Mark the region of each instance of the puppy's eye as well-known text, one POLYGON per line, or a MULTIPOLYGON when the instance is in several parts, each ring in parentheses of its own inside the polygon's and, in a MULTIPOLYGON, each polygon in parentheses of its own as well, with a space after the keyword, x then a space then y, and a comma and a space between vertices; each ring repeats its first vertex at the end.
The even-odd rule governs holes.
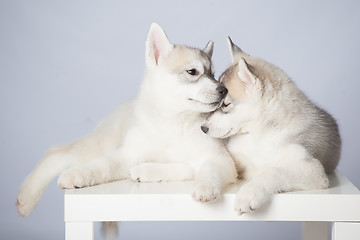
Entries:
POLYGON ((191 75, 195 76, 198 75, 199 72, 195 69, 189 69, 191 70, 187 70, 186 72, 191 75))

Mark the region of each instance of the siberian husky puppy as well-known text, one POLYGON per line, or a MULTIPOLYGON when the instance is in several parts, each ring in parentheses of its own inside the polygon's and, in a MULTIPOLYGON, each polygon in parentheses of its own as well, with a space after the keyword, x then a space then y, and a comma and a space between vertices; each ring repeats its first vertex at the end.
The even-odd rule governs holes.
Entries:
POLYGON ((327 175, 335 169, 339 161, 341 149, 341 143, 337 123, 331 115, 311 102, 297 87, 293 81, 279 68, 259 58, 253 57, 245 53, 228 38, 232 59, 232 65, 220 76, 220 82, 226 86, 228 93, 221 108, 210 115, 200 129, 211 137, 227 139, 226 145, 235 162, 240 177, 247 181, 238 192, 235 204, 235 210, 240 214, 252 211, 259 207, 275 193, 287 191, 323 189, 328 187, 329 181, 327 175))
POLYGON ((17 199, 17 206, 20 216, 28 216, 36 206, 49 182, 59 174, 58 183, 59 187, 64 189, 84 187, 122 179, 131 179, 142 182, 187 180, 194 179, 192 195, 195 200, 205 202, 210 201, 218 197, 224 186, 235 181, 237 175, 234 163, 225 146, 218 140, 204 135, 199 128, 204 120, 202 113, 211 112, 220 106, 227 92, 226 88, 214 79, 214 72, 211 60, 213 49, 213 42, 209 42, 204 50, 189 47, 170 43, 163 30, 160 26, 154 23, 150 28, 146 42, 146 67, 145 76, 138 96, 133 100, 121 105, 112 113, 88 136, 72 144, 52 148, 39 163, 33 172, 26 178, 19 191, 17 199))

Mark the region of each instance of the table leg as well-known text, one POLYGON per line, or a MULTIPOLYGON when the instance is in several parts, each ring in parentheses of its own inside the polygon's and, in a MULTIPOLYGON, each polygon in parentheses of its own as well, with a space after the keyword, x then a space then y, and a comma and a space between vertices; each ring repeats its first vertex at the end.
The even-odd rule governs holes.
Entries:
POLYGON ((93 240, 94 238, 94 223, 92 222, 66 222, 65 225, 65 239, 68 240, 80 240, 78 239, 85 240, 93 240))
POLYGON ((360 239, 360 222, 334 222, 332 225, 332 240, 356 240, 360 239))

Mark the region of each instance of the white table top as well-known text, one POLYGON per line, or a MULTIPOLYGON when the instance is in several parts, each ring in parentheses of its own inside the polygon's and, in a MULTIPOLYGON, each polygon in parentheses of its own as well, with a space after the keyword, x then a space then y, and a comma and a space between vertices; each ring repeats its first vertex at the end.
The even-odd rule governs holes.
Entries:
POLYGON ((275 194, 269 203, 258 209, 255 213, 238 216, 233 209, 236 194, 243 182, 230 185, 224 192, 221 198, 211 203, 201 203, 193 201, 190 194, 192 181, 176 182, 144 183, 139 183, 128 180, 114 182, 86 188, 65 191, 65 221, 169 221, 198 220, 205 221, 209 220, 254 221, 360 221, 360 192, 348 179, 338 172, 330 175, 330 189, 315 191, 300 191, 287 193, 275 194))

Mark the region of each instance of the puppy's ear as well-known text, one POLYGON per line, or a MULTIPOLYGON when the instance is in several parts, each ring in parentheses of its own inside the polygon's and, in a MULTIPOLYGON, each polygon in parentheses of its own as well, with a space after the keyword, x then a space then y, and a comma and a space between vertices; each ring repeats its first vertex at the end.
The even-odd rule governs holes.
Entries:
POLYGON ((240 58, 240 57, 249 56, 249 55, 241 50, 238 46, 234 44, 229 36, 227 38, 227 42, 229 47, 230 53, 232 60, 232 62, 238 61, 236 60, 240 58))
POLYGON ((214 42, 213 41, 209 41, 206 46, 203 50, 209 57, 211 60, 213 53, 214 42))
POLYGON ((244 58, 240 58, 238 65, 239 70, 238 71, 238 76, 244 85, 246 90, 246 94, 252 96, 257 94, 261 89, 261 84, 259 79, 251 72, 250 67, 244 58))
POLYGON ((170 52, 173 48, 173 44, 170 43, 165 33, 161 27, 161 26, 156 23, 152 23, 152 24, 149 31, 146 42, 146 61, 147 65, 153 66, 157 66, 162 63, 163 60, 168 56, 170 52))

